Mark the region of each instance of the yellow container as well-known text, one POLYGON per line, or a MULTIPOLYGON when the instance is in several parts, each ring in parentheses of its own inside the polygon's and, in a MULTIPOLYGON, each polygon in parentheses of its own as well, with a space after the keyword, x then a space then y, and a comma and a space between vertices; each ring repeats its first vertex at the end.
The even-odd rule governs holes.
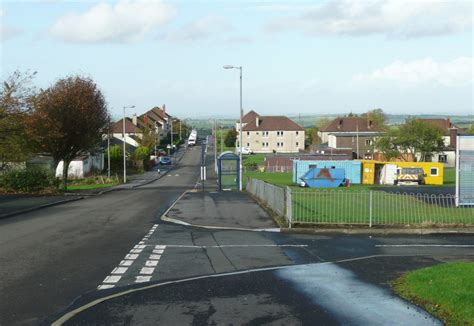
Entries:
POLYGON ((425 185, 442 185, 444 176, 444 167, 443 163, 431 162, 396 162, 395 164, 399 167, 420 167, 423 169, 425 176, 425 185))
POLYGON ((375 173, 375 161, 369 161, 363 160, 362 163, 362 184, 374 185, 375 173))

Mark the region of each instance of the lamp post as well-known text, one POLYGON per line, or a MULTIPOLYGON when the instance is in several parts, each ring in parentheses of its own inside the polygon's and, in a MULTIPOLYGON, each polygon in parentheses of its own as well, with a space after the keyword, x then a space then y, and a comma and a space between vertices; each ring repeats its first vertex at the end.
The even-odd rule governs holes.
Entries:
POLYGON ((124 181, 122 182, 126 183, 126 149, 125 130, 125 109, 134 108, 136 107, 133 105, 131 106, 124 106, 123 109, 123 177, 124 181))
POLYGON ((242 66, 223 65, 223 69, 239 69, 240 71, 240 112, 239 133, 239 148, 240 146, 239 155, 239 190, 242 191, 242 118, 243 114, 242 103, 242 66))

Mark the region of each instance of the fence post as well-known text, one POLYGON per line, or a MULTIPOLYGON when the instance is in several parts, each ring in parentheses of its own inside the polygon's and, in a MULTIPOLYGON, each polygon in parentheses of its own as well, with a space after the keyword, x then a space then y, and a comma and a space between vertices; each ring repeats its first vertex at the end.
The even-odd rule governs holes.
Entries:
POLYGON ((369 227, 372 227, 372 222, 373 206, 373 192, 371 189, 369 192, 369 227))
POLYGON ((292 220, 292 199, 291 188, 287 186, 285 190, 286 200, 286 216, 288 221, 289 227, 290 228, 291 228, 292 220))

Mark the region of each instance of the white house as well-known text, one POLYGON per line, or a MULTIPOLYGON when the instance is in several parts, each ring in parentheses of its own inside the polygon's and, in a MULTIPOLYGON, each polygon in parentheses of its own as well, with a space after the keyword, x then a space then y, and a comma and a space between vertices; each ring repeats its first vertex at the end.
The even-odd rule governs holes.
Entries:
MULTIPOLYGON (((93 155, 82 155, 75 158, 70 162, 68 172, 68 178, 75 179, 81 179, 88 176, 95 171, 101 172, 104 168, 104 153, 97 153, 93 155)), ((61 160, 56 168, 56 172, 55 174, 57 178, 63 178, 63 168, 64 162, 61 160)))

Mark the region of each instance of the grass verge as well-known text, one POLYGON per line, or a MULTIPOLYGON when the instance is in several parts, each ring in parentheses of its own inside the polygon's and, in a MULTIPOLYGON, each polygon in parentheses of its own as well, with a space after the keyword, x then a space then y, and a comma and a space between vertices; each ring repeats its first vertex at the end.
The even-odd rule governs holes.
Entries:
POLYGON ((73 185, 69 185, 68 187, 68 191, 75 190, 91 190, 95 189, 106 188, 114 186, 118 184, 119 183, 109 183, 107 184, 91 184, 73 185))
POLYGON ((395 281, 393 285, 396 292, 402 297, 424 308, 429 312, 440 319, 448 325, 474 325, 474 263, 447 263, 431 267, 425 268, 407 273, 395 281))

